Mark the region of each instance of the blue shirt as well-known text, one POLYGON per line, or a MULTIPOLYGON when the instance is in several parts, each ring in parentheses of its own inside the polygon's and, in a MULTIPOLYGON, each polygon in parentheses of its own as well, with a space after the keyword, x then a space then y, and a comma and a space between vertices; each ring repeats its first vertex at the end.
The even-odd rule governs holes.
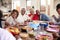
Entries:
POLYGON ((48 16, 44 14, 40 14, 40 20, 43 21, 50 21, 49 17, 48 16))

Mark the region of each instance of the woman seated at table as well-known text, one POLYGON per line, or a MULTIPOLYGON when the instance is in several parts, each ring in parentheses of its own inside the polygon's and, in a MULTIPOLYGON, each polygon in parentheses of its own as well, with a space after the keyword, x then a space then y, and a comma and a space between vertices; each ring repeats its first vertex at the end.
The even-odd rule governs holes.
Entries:
POLYGON ((18 21, 17 23, 17 18, 19 14, 19 12, 18 11, 14 9, 13 11, 12 9, 11 15, 6 19, 5 26, 6 24, 5 29, 6 29, 13 34, 13 35, 16 39, 17 40, 17 39, 21 40, 19 36, 20 32, 19 28, 20 30, 19 25, 18 21))
MULTIPOLYGON (((56 9, 56 10, 58 14, 58 18, 54 15, 52 16, 56 22, 57 23, 53 23, 56 24, 60 25, 60 4, 57 4, 56 9)), ((60 28, 59 30, 59 34, 58 32, 59 36, 57 39, 58 40, 60 40, 60 28)))
POLYGON ((18 11, 14 9, 13 11, 12 9, 11 15, 7 18, 6 23, 5 21, 6 26, 16 26, 18 24, 17 20, 16 20, 19 14, 19 12, 18 11))
POLYGON ((57 18, 55 15, 52 16, 55 21, 55 24, 59 24, 60 26, 60 5, 59 3, 56 7, 56 10, 58 14, 57 18))

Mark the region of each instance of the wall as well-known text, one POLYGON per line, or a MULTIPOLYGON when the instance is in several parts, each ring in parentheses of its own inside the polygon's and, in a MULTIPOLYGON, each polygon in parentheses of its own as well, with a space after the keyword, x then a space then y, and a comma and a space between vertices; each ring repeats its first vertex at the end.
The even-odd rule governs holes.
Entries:
POLYGON ((35 11, 37 9, 40 9, 40 0, 30 0, 32 1, 31 5, 35 7, 35 11))
POLYGON ((26 0, 20 0, 21 6, 20 4, 20 8, 26 8, 26 0))
POLYGON ((57 12, 56 11, 56 6, 59 2, 60 4, 60 0, 51 0, 50 11, 50 16, 54 15, 58 16, 57 12))

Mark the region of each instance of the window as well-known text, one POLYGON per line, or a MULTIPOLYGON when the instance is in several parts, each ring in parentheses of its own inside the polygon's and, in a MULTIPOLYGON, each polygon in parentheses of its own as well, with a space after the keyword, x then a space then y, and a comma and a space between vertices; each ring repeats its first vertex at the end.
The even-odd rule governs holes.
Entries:
POLYGON ((31 6, 31 0, 27 0, 27 6, 31 6))
POLYGON ((41 4, 42 6, 46 6, 46 0, 41 0, 41 4))
POLYGON ((20 13, 20 0, 12 0, 12 10, 15 9, 17 9, 20 13))

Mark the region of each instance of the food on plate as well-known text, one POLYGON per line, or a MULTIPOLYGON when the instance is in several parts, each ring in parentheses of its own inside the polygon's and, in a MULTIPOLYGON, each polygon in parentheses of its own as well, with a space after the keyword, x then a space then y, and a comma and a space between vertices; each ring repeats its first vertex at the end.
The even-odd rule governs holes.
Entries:
POLYGON ((20 32, 18 28, 16 27, 9 27, 6 29, 14 35, 18 35, 20 32))
POLYGON ((28 34, 26 33, 20 33, 20 36, 23 38, 27 38, 28 36, 28 34))
POLYGON ((39 40, 50 40, 50 36, 44 35, 40 35, 39 37, 38 35, 36 39, 39 40))

